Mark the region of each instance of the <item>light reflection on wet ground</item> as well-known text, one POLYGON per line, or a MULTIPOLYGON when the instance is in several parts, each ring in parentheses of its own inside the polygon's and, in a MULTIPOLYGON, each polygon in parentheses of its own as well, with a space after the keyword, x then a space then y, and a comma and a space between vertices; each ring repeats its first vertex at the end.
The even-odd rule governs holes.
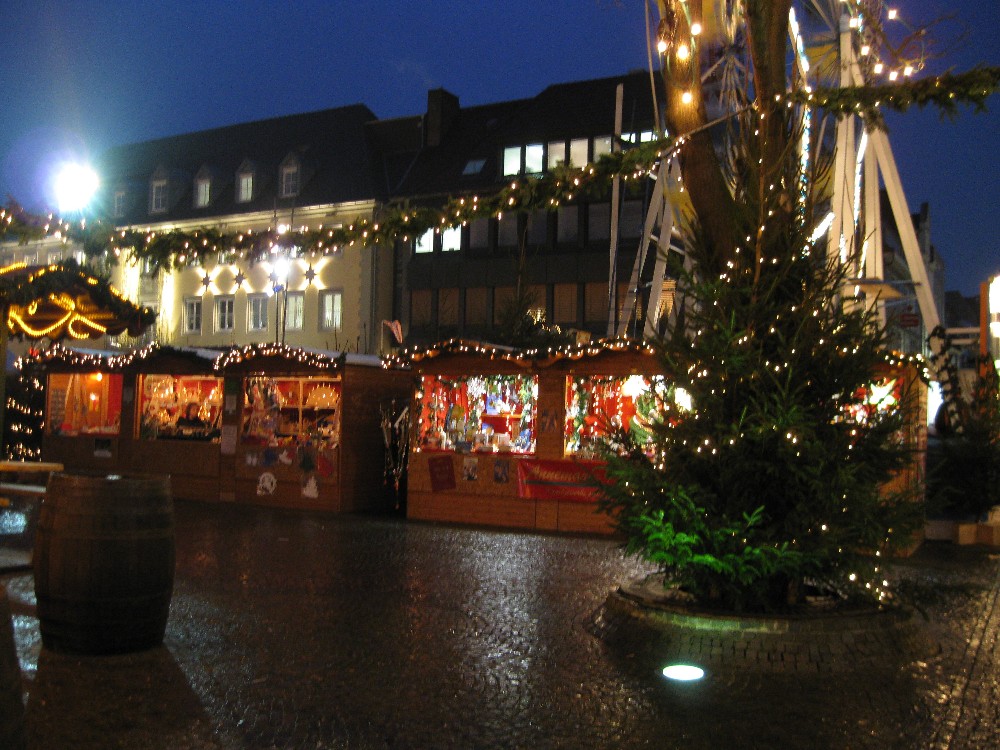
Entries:
POLYGON ((623 557, 614 541, 453 528, 382 519, 178 503, 177 578, 164 647, 139 654, 110 657, 67 657, 40 649, 30 574, 7 574, 17 645, 25 679, 30 748, 252 748, 731 747, 988 747, 1000 742, 992 717, 997 696, 997 560, 955 549, 932 548, 903 566, 902 576, 929 601, 926 628, 935 648, 901 664, 882 663, 837 675, 756 674, 741 666, 690 685, 667 684, 656 653, 627 637, 605 642, 593 636, 593 617, 611 589, 645 570, 623 557))

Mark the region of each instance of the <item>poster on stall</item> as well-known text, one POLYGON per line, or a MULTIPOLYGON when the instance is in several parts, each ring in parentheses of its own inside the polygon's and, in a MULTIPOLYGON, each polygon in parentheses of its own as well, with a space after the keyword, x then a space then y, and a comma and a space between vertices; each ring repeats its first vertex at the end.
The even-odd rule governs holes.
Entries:
POLYGON ((429 458, 427 463, 430 476, 431 488, 434 492, 449 490, 454 490, 456 487, 456 478, 451 456, 437 456, 439 457, 429 458))
POLYGON ((595 502, 599 496, 598 482, 603 481, 605 476, 602 464, 595 462, 555 460, 526 460, 518 462, 518 493, 521 498, 585 502, 595 502))

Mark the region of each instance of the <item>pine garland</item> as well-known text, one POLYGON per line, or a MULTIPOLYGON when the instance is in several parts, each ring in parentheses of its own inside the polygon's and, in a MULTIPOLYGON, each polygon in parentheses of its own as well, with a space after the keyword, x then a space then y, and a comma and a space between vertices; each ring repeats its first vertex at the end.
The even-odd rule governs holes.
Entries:
MULTIPOLYGON (((163 269, 181 269, 209 262, 241 262, 251 265, 270 257, 277 247, 305 256, 320 256, 340 252, 349 247, 390 245, 400 239, 406 241, 433 229, 444 230, 484 217, 495 218, 509 212, 553 211, 576 200, 599 198, 607 194, 614 176, 632 182, 647 175, 661 159, 683 148, 684 138, 663 137, 607 155, 581 168, 562 165, 544 175, 517 177, 491 194, 454 196, 442 206, 393 205, 382 208, 375 219, 361 217, 346 226, 284 231, 223 231, 212 226, 188 231, 147 232, 132 228, 116 229, 110 220, 71 223, 53 216, 34 216, 15 203, 0 210, 0 239, 9 234, 24 242, 52 236, 81 243, 87 257, 118 263, 122 257, 163 269)), ((935 106, 945 115, 955 115, 959 104, 970 104, 983 111, 986 98, 1000 87, 1000 68, 978 67, 968 72, 881 85, 792 91, 781 98, 790 106, 801 105, 819 108, 838 116, 862 114, 873 128, 883 126, 881 108, 904 111, 911 106, 935 106)))

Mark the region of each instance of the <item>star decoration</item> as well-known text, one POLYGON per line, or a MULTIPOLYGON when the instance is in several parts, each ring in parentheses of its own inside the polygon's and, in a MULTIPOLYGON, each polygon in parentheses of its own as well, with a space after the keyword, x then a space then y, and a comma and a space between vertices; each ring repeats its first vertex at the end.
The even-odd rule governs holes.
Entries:
POLYGON ((234 278, 235 283, 238 289, 243 284, 246 279, 245 274, 241 271, 239 271, 234 278))
POLYGON ((317 275, 317 273, 314 268, 310 265, 304 274, 307 284, 311 284, 317 275))

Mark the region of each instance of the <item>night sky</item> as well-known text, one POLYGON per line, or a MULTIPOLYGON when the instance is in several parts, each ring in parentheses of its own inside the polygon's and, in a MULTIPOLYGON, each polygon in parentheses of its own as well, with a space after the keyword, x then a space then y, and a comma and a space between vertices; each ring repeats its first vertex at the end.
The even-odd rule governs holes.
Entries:
MULTIPOLYGON (((51 178, 58 160, 100 154, 107 147, 235 123, 356 103, 366 103, 381 119, 422 113, 428 88, 445 87, 467 105, 532 96, 549 84, 607 76, 646 67, 645 24, 642 0, 576 0, 572 2, 441 0, 433 2, 385 2, 350 0, 197 0, 164 2, 101 0, 4 0, 0 32, 0 64, 4 85, 0 122, 0 193, 33 208, 52 206, 51 178)), ((1000 94, 985 115, 964 110, 956 121, 943 120, 933 110, 889 117, 890 138, 912 212, 929 201, 933 242, 947 263, 947 287, 972 295, 989 275, 1000 272, 1000 114, 1000 94)), ((954 13, 959 17, 934 28, 944 59, 932 63, 931 72, 967 68, 978 63, 1000 65, 1000 0, 898 0, 899 13, 914 24, 954 13)))

